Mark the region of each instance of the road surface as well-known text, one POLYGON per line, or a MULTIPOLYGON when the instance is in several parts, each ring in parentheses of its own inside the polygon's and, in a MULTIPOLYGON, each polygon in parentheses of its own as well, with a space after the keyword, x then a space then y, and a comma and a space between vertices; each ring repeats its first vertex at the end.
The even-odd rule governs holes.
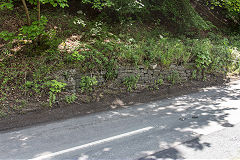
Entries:
MULTIPOLYGON (((206 88, 202 91, 197 93, 162 100, 146 104, 139 104, 131 107, 125 106, 121 109, 106 112, 98 113, 72 119, 15 130, 0 132, 0 159, 32 159, 36 160, 47 159, 63 159, 86 160, 141 160, 174 159, 181 159, 185 158, 194 159, 223 159, 240 159, 240 81, 235 81, 225 86, 206 88)), ((119 103, 122 102, 118 99, 119 103)))

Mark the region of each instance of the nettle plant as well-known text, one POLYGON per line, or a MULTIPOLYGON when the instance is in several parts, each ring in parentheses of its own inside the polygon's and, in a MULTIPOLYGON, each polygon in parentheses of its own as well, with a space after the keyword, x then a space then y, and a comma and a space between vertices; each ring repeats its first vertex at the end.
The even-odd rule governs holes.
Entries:
POLYGON ((48 88, 49 90, 49 105, 51 108, 56 101, 56 98, 57 94, 61 93, 63 89, 64 89, 67 84, 65 83, 60 82, 56 80, 53 80, 45 82, 43 86, 48 88))
MULTIPOLYGON (((12 41, 13 39, 24 40, 32 40, 32 42, 40 41, 41 35, 46 35, 45 28, 45 27, 47 23, 47 18, 42 16, 41 15, 41 9, 40 5, 49 3, 50 4, 54 7, 58 6, 58 5, 63 8, 67 6, 68 6, 67 1, 68 0, 21 0, 22 2, 27 20, 27 25, 20 28, 19 28, 18 32, 12 32, 4 31, 0 32, 0 38, 4 39, 6 41, 12 41), (30 19, 30 14, 27 6, 27 2, 31 4, 32 5, 36 5, 37 9, 37 21, 33 21, 33 23, 31 17, 30 19)), ((12 10, 14 6, 14 1, 19 1, 17 0, 0 0, 0 10, 7 9, 8 9, 12 10)))
POLYGON ((205 39, 201 40, 196 39, 193 43, 194 44, 192 50, 192 51, 195 56, 195 63, 198 70, 202 72, 202 76, 204 80, 205 78, 205 71, 209 70, 211 63, 212 63, 211 52, 213 45, 212 45, 210 40, 209 39, 205 39))

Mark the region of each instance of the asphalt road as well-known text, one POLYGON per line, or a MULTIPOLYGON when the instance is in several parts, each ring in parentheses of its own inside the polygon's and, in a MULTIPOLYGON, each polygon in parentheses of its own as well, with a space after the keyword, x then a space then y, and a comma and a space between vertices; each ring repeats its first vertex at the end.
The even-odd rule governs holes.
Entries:
POLYGON ((236 159, 240 158, 240 81, 235 81, 226 86, 207 88, 200 92, 173 98, 166 99, 146 104, 141 104, 130 107, 126 106, 119 110, 104 112, 52 123, 40 125, 24 129, 0 132, 0 159, 33 159, 37 160, 44 159, 63 159, 86 160, 141 160, 174 159, 181 159, 185 158, 194 159, 220 159, 224 158, 229 159, 236 159))

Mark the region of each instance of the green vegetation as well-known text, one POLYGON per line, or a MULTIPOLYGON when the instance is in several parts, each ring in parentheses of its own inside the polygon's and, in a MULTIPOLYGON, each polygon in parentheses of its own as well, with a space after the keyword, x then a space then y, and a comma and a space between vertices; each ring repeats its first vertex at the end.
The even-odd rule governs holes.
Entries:
POLYGON ((46 86, 49 90, 49 105, 51 108, 54 103, 55 103, 57 94, 61 93, 61 92, 67 84, 65 83, 59 82, 55 80, 50 80, 52 81, 48 81, 44 83, 44 87, 46 86))
POLYGON ((69 104, 70 104, 74 103, 77 99, 77 97, 75 93, 71 94, 73 95, 66 95, 65 97, 65 101, 69 104))
POLYGON ((240 1, 236 0, 211 0, 210 3, 216 6, 217 6, 227 9, 228 12, 231 13, 235 13, 235 14, 240 12, 240 1))
POLYGON ((82 93, 85 92, 91 92, 93 91, 93 87, 97 85, 98 84, 98 80, 97 82, 96 77, 83 76, 81 79, 80 84, 80 89, 82 93))
POLYGON ((124 78, 123 83, 127 88, 127 89, 130 93, 133 89, 136 89, 138 81, 139 81, 139 75, 135 76, 131 75, 132 76, 128 76, 124 78))
POLYGON ((168 81, 173 85, 174 85, 181 82, 179 74, 177 71, 173 70, 171 74, 167 77, 168 81))
POLYGON ((164 80, 161 75, 157 80, 155 80, 154 88, 157 89, 159 89, 159 85, 160 86, 164 84, 164 80))
MULTIPOLYGON (((63 0, 28 0, 16 1, 0 0, 0 20, 1 24, 0 33, 0 118, 10 112, 20 110, 27 105, 11 105, 17 103, 15 99, 26 99, 26 103, 30 101, 39 102, 48 101, 51 108, 58 101, 63 101, 70 104, 75 102, 80 95, 93 95, 95 90, 104 89, 96 76, 82 76, 79 85, 80 92, 70 93, 66 90, 68 77, 67 70, 74 69, 83 75, 89 75, 93 73, 103 73, 103 82, 112 83, 118 76, 118 68, 122 66, 150 66, 155 63, 164 70, 169 70, 171 66, 187 66, 191 63, 192 79, 196 80, 200 77, 206 81, 206 74, 220 75, 230 73, 240 74, 240 45, 239 40, 240 36, 238 28, 239 20, 239 2, 235 0, 227 1, 221 1, 213 0, 201 3, 205 8, 212 8, 211 16, 217 8, 222 19, 227 19, 223 26, 216 26, 214 21, 208 21, 206 16, 202 16, 193 6, 190 0, 179 1, 175 0, 143 0, 139 1, 133 0, 83 0, 78 2, 63 0), (66 71, 64 74, 65 80, 59 79, 58 71, 66 71), (40 5, 44 7, 40 11, 40 5)), ((173 85, 180 83, 181 78, 178 72, 174 71, 164 79, 158 76, 152 84, 156 89, 167 81, 173 85)), ((122 82, 128 91, 135 90, 140 76, 126 76, 122 82)), ((198 4, 198 1, 193 1, 198 4)))

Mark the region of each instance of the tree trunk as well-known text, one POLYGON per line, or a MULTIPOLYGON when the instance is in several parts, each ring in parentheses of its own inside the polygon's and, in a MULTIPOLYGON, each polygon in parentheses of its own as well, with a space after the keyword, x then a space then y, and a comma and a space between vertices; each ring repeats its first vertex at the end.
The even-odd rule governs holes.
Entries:
POLYGON ((31 21, 28 9, 26 3, 26 2, 27 1, 23 0, 22 1, 25 11, 27 18, 27 24, 30 26, 31 25, 31 21))
POLYGON ((40 12, 41 14, 40 5, 40 1, 38 0, 37 4, 38 16, 38 21, 40 21, 41 17, 40 12))
MULTIPOLYGON (((37 16, 39 23, 41 19, 41 15, 40 4, 40 0, 38 0, 37 3, 37 16)), ((36 42, 36 44, 39 45, 41 45, 41 34, 37 37, 36 42)), ((39 24, 40 26, 40 23, 39 24)))

